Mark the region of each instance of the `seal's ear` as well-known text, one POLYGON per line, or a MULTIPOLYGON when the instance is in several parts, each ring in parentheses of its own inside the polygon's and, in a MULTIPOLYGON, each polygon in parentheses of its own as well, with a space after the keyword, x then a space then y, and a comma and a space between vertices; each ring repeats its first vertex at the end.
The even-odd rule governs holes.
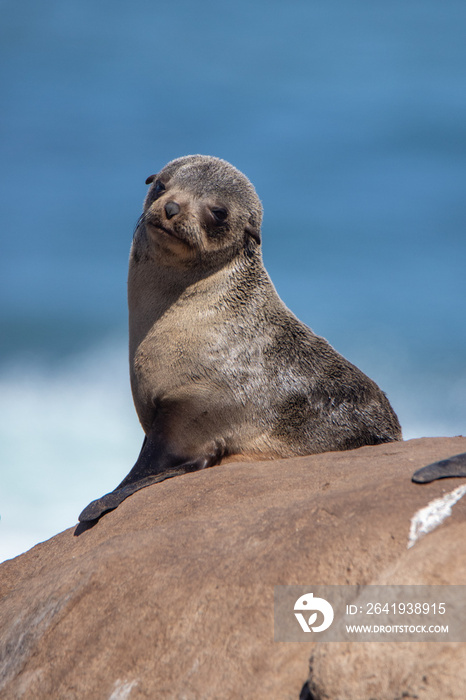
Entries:
POLYGON ((261 243, 260 230, 249 223, 245 226, 244 249, 247 256, 250 257, 254 256, 257 250, 257 248, 261 243))
POLYGON ((145 184, 149 185, 150 184, 153 182, 156 177, 157 174, 153 174, 146 178, 145 184))
POLYGON ((261 243, 261 239, 260 230, 255 227, 249 223, 245 226, 245 231, 248 236, 254 239, 257 243, 259 246, 261 243))

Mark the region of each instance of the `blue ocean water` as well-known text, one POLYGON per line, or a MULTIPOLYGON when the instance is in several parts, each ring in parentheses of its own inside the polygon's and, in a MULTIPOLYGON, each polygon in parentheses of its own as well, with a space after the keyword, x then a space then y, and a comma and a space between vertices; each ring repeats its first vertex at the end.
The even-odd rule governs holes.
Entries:
POLYGON ((145 193, 144 179, 174 157, 203 152, 225 158, 248 174, 264 203, 263 247, 265 264, 288 307, 383 387, 399 415, 406 437, 464 434, 466 421, 466 280, 466 92, 464 88, 466 5, 458 0, 443 4, 430 0, 354 2, 305 0, 231 3, 129 0, 50 0, 46 3, 3 1, 0 5, 0 73, 2 104, 0 116, 0 291, 0 465, 0 561, 74 524, 80 508, 118 483, 135 461, 142 438, 130 397, 126 355, 126 267, 132 233, 145 193))

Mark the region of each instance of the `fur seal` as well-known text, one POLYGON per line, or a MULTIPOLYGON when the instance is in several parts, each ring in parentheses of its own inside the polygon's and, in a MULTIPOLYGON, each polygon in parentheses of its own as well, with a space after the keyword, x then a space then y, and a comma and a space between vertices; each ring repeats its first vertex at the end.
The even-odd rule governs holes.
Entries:
POLYGON ((384 393, 372 381, 293 315, 280 299, 264 267, 261 254, 261 232, 262 206, 253 186, 241 172, 222 159, 198 155, 175 159, 146 181, 150 186, 135 232, 130 255, 128 283, 130 372, 134 405, 146 436, 136 465, 114 491, 93 502, 78 516, 81 523, 95 520, 140 488, 176 475, 216 465, 227 455, 260 460, 348 449, 402 439, 399 422, 384 393))

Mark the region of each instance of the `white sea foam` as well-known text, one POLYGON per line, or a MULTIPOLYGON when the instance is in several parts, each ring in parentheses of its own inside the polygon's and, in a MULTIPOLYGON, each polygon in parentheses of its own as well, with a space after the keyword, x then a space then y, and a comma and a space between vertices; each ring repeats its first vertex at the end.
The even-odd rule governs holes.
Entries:
POLYGON ((120 344, 98 348, 54 371, 31 365, 26 369, 18 363, 3 369, 0 375, 0 462, 1 466, 0 517, 0 561, 17 555, 39 542, 76 523, 78 514, 88 502, 114 488, 130 469, 138 455, 143 436, 133 407, 128 379, 126 346, 120 344))

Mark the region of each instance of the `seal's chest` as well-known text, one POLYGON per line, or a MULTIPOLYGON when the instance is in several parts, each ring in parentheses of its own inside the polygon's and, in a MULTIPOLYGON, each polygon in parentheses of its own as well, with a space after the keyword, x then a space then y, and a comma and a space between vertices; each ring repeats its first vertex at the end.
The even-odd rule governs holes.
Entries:
POLYGON ((142 340, 136 350, 134 358, 134 367, 137 374, 142 378, 147 374, 151 379, 151 383, 164 384, 177 384, 182 377, 188 373, 192 372, 194 367, 204 360, 206 343, 209 344, 209 330, 201 328, 201 324, 190 321, 186 316, 180 316, 169 319, 168 314, 158 320, 142 340))

